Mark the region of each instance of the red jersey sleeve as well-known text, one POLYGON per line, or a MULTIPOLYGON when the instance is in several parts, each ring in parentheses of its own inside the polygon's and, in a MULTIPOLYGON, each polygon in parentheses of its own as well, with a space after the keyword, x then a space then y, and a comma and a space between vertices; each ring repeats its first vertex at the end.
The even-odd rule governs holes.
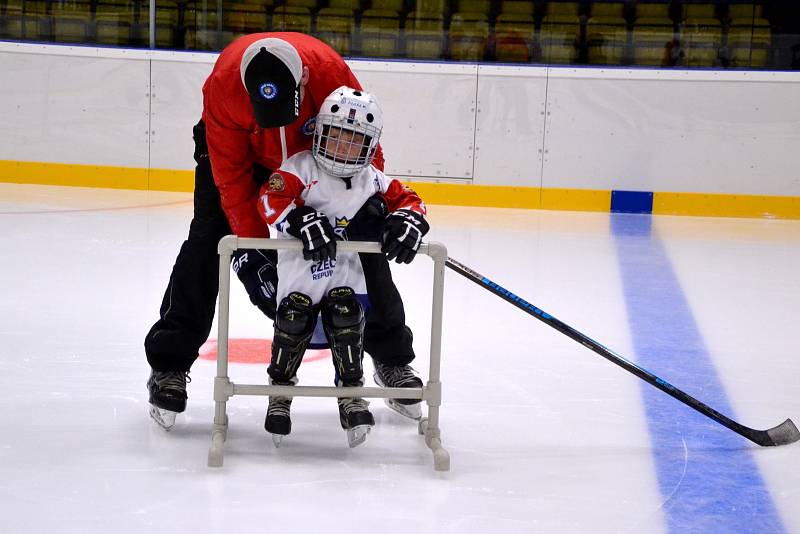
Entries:
POLYGON ((269 237, 269 230, 259 217, 256 208, 258 197, 258 189, 252 178, 254 160, 250 144, 250 131, 235 124, 230 119, 231 113, 225 108, 226 96, 215 94, 216 88, 210 83, 205 93, 203 118, 206 126, 206 133, 210 162, 214 179, 220 193, 221 205, 233 232, 241 237, 269 237))
POLYGON ((266 183, 262 186, 258 211, 263 221, 270 225, 274 225, 281 222, 291 210, 304 204, 301 195, 305 188, 303 182, 295 175, 286 171, 278 170, 273 172, 266 183))
POLYGON ((389 211, 392 212, 401 209, 409 209, 418 213, 424 216, 427 212, 423 201, 414 190, 392 178, 384 194, 389 211))

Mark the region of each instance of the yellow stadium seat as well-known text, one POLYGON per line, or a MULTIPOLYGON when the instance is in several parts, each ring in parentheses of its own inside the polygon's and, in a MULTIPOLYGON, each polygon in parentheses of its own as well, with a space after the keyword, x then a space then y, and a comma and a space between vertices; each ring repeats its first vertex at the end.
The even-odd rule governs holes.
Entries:
POLYGON ((586 34, 588 58, 589 64, 604 65, 618 65, 622 63, 627 40, 626 21, 620 17, 595 16, 588 20, 586 34))
POLYGON ((448 0, 416 0, 415 5, 413 11, 419 12, 430 13, 436 13, 443 14, 448 4, 448 0))
POLYGON ((184 45, 187 49, 194 50, 212 50, 220 47, 221 41, 221 37, 217 29, 218 20, 216 10, 208 10, 196 9, 193 7, 187 7, 184 12, 184 26, 185 30, 184 45))
POLYGON ((130 44, 131 36, 131 28, 133 21, 133 13, 126 11, 116 12, 98 11, 95 17, 96 39, 98 43, 118 46, 130 44))
POLYGON ((233 38, 247 34, 267 31, 267 21, 266 12, 263 6, 252 4, 228 4, 224 6, 223 19, 223 26, 224 30, 230 32, 233 38))
POLYGON ((505 62, 529 62, 531 58, 531 52, 533 44, 534 22, 532 15, 515 13, 501 13, 497 18, 495 25, 495 56, 498 61, 505 62))
POLYGON ((685 65, 690 66, 702 66, 706 67, 718 65, 719 49, 722 43, 722 27, 720 22, 713 18, 694 18, 687 19, 683 26, 681 38, 685 53, 685 65))
POLYGON ((452 59, 459 61, 481 61, 485 56, 489 32, 488 20, 486 14, 474 13, 457 13, 452 17, 450 31, 450 55, 452 59))
POLYGON ((675 36, 672 21, 667 18, 636 18, 632 36, 634 51, 635 65, 660 66, 664 63, 665 55, 675 36))
POLYGON ((534 10, 534 2, 530 0, 502 0, 500 14, 517 14, 533 16, 534 10))
POLYGON ((716 19, 716 8, 715 4, 699 4, 689 3, 683 5, 682 15, 684 20, 695 19, 716 19))
POLYGON ((272 31, 291 31, 305 33, 311 33, 311 14, 309 9, 305 7, 299 7, 279 6, 273 11, 272 18, 272 31))
POLYGON ((556 17, 571 18, 579 16, 579 2, 555 2, 551 1, 547 3, 545 19, 548 17, 556 17))
POLYGON ((406 17, 405 30, 405 40, 406 56, 411 58, 428 59, 443 59, 445 45, 444 22, 442 12, 427 12, 413 11, 406 17))
POLYGON ((624 18, 625 15, 624 10, 624 4, 620 2, 592 2, 590 9, 591 16, 592 18, 605 17, 624 18))
POLYGON ((580 21, 578 17, 558 15, 547 15, 543 21, 539 33, 539 41, 543 61, 556 64, 571 64, 577 60, 577 47, 580 31, 580 21))
POLYGON ((763 5, 745 4, 730 4, 728 11, 728 16, 734 23, 743 24, 749 24, 755 19, 759 19, 763 18, 763 5))
POLYGON ((285 6, 290 7, 303 7, 309 9, 309 11, 313 11, 317 9, 317 0, 285 0, 285 6))
POLYGON ((361 0, 329 0, 328 7, 332 8, 336 8, 349 9, 353 11, 359 11, 361 6, 361 0))
POLYGON ((661 2, 647 3, 639 2, 636 4, 635 13, 637 19, 669 19, 669 2, 661 2))
POLYGON ((340 54, 346 56, 351 54, 355 15, 352 9, 346 8, 329 7, 321 9, 317 14, 316 25, 316 36, 328 44, 340 54))
POLYGON ((87 41, 89 25, 91 21, 91 15, 88 4, 81 4, 74 9, 54 8, 52 11, 52 17, 53 37, 56 42, 75 43, 83 43, 87 41))
POLYGON ((391 10, 398 12, 402 12, 404 8, 404 0, 372 0, 370 8, 372 9, 391 10))
MULTIPOLYGON (((767 67, 769 52, 771 45, 771 31, 768 25, 760 25, 758 26, 730 26, 728 33, 728 46, 731 62, 731 67, 739 68, 760 67, 767 67)), ((766 24, 766 19, 755 19, 766 24)))
POLYGON ((488 17, 491 5, 490 0, 457 0, 457 13, 466 14, 481 14, 488 17))
POLYGON ((395 10, 368 9, 363 12, 361 17, 360 34, 361 42, 360 53, 368 57, 396 57, 400 33, 399 16, 395 10))

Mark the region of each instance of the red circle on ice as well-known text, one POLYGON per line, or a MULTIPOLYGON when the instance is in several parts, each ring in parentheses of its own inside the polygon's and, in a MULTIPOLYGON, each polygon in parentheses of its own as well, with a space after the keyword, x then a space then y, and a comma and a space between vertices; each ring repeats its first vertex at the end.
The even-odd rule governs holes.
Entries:
MULTIPOLYGON (((245 363, 268 364, 271 352, 271 339, 241 338, 230 338, 228 344, 228 361, 232 363, 245 363)), ((217 339, 210 339, 199 349, 199 356, 201 359, 214 361, 217 357, 217 339)), ((325 359, 329 359, 331 356, 329 349, 314 350, 310 349, 306 351, 303 360, 305 362, 310 362, 325 359)))

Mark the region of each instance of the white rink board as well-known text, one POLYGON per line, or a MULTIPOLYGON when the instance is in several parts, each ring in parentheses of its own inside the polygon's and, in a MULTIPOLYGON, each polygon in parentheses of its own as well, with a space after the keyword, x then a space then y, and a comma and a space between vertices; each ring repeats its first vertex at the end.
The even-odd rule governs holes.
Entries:
MULTIPOLYGON (((683 72, 682 76, 669 71, 634 71, 608 70, 600 76, 597 69, 550 69, 547 98, 546 152, 542 187, 562 188, 725 193, 730 194, 800 195, 800 184, 791 155, 800 143, 800 85, 779 80, 771 81, 768 73, 751 73, 760 75, 759 82, 743 79, 748 73, 683 72)), ((779 73, 799 80, 793 73, 779 73)))
POLYGON ((218 54, 196 54, 174 53, 172 57, 160 56, 152 60, 152 134, 150 152, 151 168, 188 170, 194 168, 195 163, 193 159, 194 147, 192 136, 192 128, 200 120, 202 112, 202 86, 212 69, 218 54))
POLYGON ((544 139, 544 118, 547 89, 547 68, 496 66, 482 65, 479 70, 478 101, 476 124, 476 150, 474 183, 482 185, 495 185, 499 183, 516 186, 541 187, 542 156, 544 139))
POLYGON ((123 59, 50 53, 53 48, 36 45, 19 49, 49 50, 46 54, 17 52, 6 43, 0 50, 0 159, 4 160, 117 166, 146 168, 148 164, 149 62, 145 59, 123 59))
MULTIPOLYGON (((794 171, 793 149, 800 141, 800 72, 786 72, 649 70, 546 67, 349 60, 351 66, 367 90, 377 94, 385 111, 384 145, 388 173, 393 176, 494 185, 603 190, 624 189, 633 190, 800 196, 800 179, 794 171)), ((218 54, 58 46, 0 42, 0 160, 67 163, 182 170, 193 169, 191 128, 199 119, 202 106, 201 86, 218 54)))
POLYGON ((386 155, 386 170, 388 174, 401 177, 446 178, 469 179, 473 177, 477 65, 396 62, 350 61, 349 64, 365 89, 377 95, 385 116, 382 146, 386 155))

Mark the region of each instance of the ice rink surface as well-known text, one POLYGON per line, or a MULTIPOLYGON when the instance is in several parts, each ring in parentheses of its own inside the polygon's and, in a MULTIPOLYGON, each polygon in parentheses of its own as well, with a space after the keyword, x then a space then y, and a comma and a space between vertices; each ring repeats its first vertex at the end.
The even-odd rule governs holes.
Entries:
MULTIPOLYGON (((451 472, 437 473, 415 423, 394 414, 378 399, 371 401, 377 424, 364 446, 348 449, 333 399, 295 398, 292 433, 277 450, 263 429, 266 398, 234 396, 228 404, 230 423, 223 469, 206 467, 213 415, 214 361, 199 359, 192 369, 188 408, 168 434, 148 419, 143 337, 155 319, 170 270, 191 218, 191 195, 0 184, 2 294, 0 313, 0 533, 173 532, 502 533, 800 533, 800 444, 762 449, 683 405, 448 269, 444 286, 442 442, 451 454, 451 472)), ((429 206, 430 239, 444 243, 452 257, 746 426, 765 430, 790 417, 800 423, 800 221, 706 218, 511 210, 429 206)), ((427 377, 430 312, 431 260, 422 256, 411 265, 392 268, 415 336, 416 368, 427 377)), ((231 338, 271 338, 272 324, 251 306, 235 277, 231 309, 231 338)), ((328 359, 308 359, 300 369, 301 385, 331 385, 333 370, 328 359)), ((265 383, 267 354, 261 363, 231 363, 230 376, 235 383, 265 383)))

